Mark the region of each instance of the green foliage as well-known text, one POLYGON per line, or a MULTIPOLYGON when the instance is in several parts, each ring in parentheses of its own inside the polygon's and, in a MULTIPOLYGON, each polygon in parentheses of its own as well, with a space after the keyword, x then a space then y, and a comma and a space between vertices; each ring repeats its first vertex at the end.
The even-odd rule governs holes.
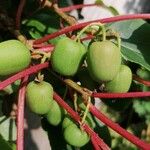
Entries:
MULTIPOLYGON (((46 35, 47 34, 49 34, 55 32, 59 29, 59 17, 53 12, 47 9, 43 9, 37 12, 27 19, 26 18, 23 22, 23 28, 24 26, 23 30, 26 35, 30 38, 37 39, 42 37, 46 35)), ((56 40, 60 38, 58 37, 55 39, 53 39, 48 42, 50 42, 54 44, 58 41, 56 40)))
POLYGON ((3 150, 13 150, 7 141, 6 142, 0 134, 0 148, 3 150))
POLYGON ((148 70, 150 70, 150 61, 149 57, 150 53, 149 49, 150 45, 149 41, 150 35, 150 24, 143 20, 131 20, 127 21, 123 21, 114 23, 109 26, 109 28, 111 28, 115 30, 120 33, 122 41, 121 44, 121 48, 122 56, 127 60, 138 64, 142 66, 148 70))
POLYGON ((14 120, 10 118, 5 117, 7 116, 4 116, 0 117, 0 132, 4 139, 8 141, 12 141, 11 142, 16 140, 16 127, 15 120, 14 120))

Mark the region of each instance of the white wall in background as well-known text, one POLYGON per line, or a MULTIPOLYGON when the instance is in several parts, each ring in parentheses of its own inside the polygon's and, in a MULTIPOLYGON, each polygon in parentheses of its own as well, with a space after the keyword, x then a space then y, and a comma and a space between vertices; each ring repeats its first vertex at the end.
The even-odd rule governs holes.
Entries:
MULTIPOLYGON (((119 12, 121 14, 130 14, 137 13, 148 12, 150 9, 150 0, 103 0, 106 5, 115 7, 119 12)), ((82 13, 81 13, 84 17, 84 21, 95 20, 93 19, 108 17, 112 16, 112 14, 106 10, 102 8, 98 7, 87 7, 82 9, 82 13)), ((87 4, 93 3, 96 1, 94 0, 84 0, 84 3, 87 4)))

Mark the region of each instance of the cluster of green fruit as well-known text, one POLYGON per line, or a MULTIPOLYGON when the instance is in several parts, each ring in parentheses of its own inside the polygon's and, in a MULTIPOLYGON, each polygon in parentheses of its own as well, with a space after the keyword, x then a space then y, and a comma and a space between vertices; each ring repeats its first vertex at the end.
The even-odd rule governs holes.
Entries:
MULTIPOLYGON (((66 112, 61 108, 55 100, 53 100, 53 87, 48 82, 42 81, 43 82, 32 81, 27 85, 26 92, 26 96, 27 104, 31 111, 35 113, 40 115, 44 115, 49 123, 54 126, 56 126, 60 124, 62 122, 62 125, 64 138, 68 144, 69 144, 76 147, 81 147, 88 143, 90 138, 89 139, 89 135, 83 130, 79 128, 75 122, 73 122, 66 112), (63 119, 63 123, 62 120, 62 118, 63 119)), ((94 128, 94 122, 91 117, 90 114, 88 114, 86 120, 88 121, 86 121, 90 126, 94 128)), ((81 109, 85 109, 86 107, 80 100, 80 104, 79 105, 81 109)))
MULTIPOLYGON (((91 42, 87 49, 81 42, 77 42, 67 37, 63 37, 58 41, 52 54, 50 60, 52 65, 52 69, 60 75, 62 76, 73 77, 77 75, 80 81, 81 85, 92 90, 96 89, 94 83, 104 85, 104 91, 109 92, 127 92, 130 87, 132 79, 132 73, 129 67, 121 64, 121 55, 120 48, 111 41, 107 40, 91 42)), ((48 82, 35 80, 30 82, 27 86, 26 91, 26 96, 27 104, 31 111, 37 114, 42 115, 47 118, 47 121, 52 125, 57 126, 62 122, 62 126, 64 135, 64 139, 71 145, 78 147, 84 146, 89 140, 88 134, 79 127, 68 117, 63 116, 67 116, 66 112, 62 109, 54 99, 53 101, 53 89, 52 85, 48 82), (64 118, 63 123, 62 121, 63 117, 64 118)), ((16 40, 9 40, 4 42, 0 43, 0 49, 1 53, 0 58, 0 76, 8 76, 15 73, 20 71, 29 66, 31 62, 31 55, 29 49, 20 42, 16 40)), ((86 122, 93 128, 93 123, 86 122)), ((82 111, 85 112, 86 106, 82 111)), ((90 118, 87 115, 86 119, 90 118)))
MULTIPOLYGON (((47 118, 47 120, 51 125, 55 126, 59 125, 62 121, 64 114, 65 116, 65 111, 61 108, 55 100, 53 100, 53 88, 51 84, 47 82, 43 81, 40 82, 36 81, 32 81, 28 83, 26 90, 26 100, 27 104, 31 111, 37 114, 42 115, 47 118)), ((7 40, 9 41, 2 42, 0 43, 1 57, 0 55, 1 60, 0 67, 0 76, 8 76, 18 72, 24 69, 30 65, 31 59, 30 52, 26 46, 19 41, 17 40, 7 40)), ((70 117, 65 117, 62 124, 64 135, 65 140, 71 145, 78 147, 80 147, 84 145, 89 142, 89 137, 87 133, 78 127, 75 122, 72 121, 70 117)))
POLYGON ((77 73, 79 68, 80 68, 84 61, 85 59, 87 64, 87 68, 92 79, 97 82, 100 83, 104 83, 106 92, 127 92, 129 89, 131 84, 132 78, 132 74, 131 70, 128 66, 124 65, 121 65, 121 53, 119 47, 118 47, 112 42, 107 40, 103 41, 97 41, 90 44, 88 50, 86 50, 86 49, 82 43, 78 42, 77 42, 66 37, 64 37, 58 41, 51 58, 52 68, 58 73, 65 76, 73 76, 77 73))

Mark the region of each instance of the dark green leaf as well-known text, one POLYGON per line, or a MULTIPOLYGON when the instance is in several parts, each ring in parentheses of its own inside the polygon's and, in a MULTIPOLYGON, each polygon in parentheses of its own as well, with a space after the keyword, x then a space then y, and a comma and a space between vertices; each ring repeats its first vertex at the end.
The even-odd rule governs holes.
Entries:
POLYGON ((150 58, 149 60, 150 52, 149 48, 150 46, 150 41, 149 43, 150 35, 150 24, 149 24, 142 20, 130 20, 128 21, 123 21, 114 23, 110 25, 110 29, 111 28, 117 31, 121 35, 122 41, 121 48, 122 56, 127 60, 138 64, 144 67, 149 70, 150 70, 150 58))
MULTIPOLYGON (((36 39, 40 38, 46 35, 54 32, 58 30, 56 29, 59 29, 59 17, 53 12, 49 10, 45 9, 44 9, 40 11, 39 11, 30 18, 29 18, 23 22, 24 32, 25 34, 31 38, 36 39)), ((49 40, 53 43, 55 43, 59 38, 59 37, 52 40, 49 40)))
POLYGON ((8 142, 3 139, 2 135, 0 135, 0 149, 3 150, 12 150, 12 149, 8 142))
POLYGON ((111 136, 107 126, 102 123, 95 117, 93 118, 95 118, 96 128, 94 130, 99 136, 100 137, 102 138, 107 145, 111 147, 111 136))

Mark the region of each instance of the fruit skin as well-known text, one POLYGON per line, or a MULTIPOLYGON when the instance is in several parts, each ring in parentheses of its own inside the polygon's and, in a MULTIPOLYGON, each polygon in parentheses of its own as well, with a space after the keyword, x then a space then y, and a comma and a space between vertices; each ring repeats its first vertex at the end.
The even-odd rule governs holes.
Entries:
POLYGON ((65 128, 64 132, 63 136, 64 134, 64 138, 68 144, 73 145, 71 146, 81 147, 88 143, 89 142, 89 138, 88 134, 84 131, 82 131, 82 130, 78 128, 76 124, 73 124, 69 125, 69 126, 65 128))
POLYGON ((48 112, 50 109, 53 99, 53 87, 47 82, 43 81, 39 83, 34 81, 30 82, 27 86, 26 91, 26 99, 28 107, 30 108, 32 112, 39 114, 44 114, 48 113, 48 112))
POLYGON ((9 40, 0 43, 0 76, 4 76, 12 74, 20 71, 29 66, 29 65, 31 61, 30 51, 29 50, 24 44, 17 40, 9 40))
POLYGON ((117 75, 112 81, 105 83, 105 90, 108 92, 124 93, 128 91, 130 87, 132 80, 132 74, 131 70, 128 66, 124 65, 121 65, 120 70, 117 75))
POLYGON ((62 124, 62 128, 64 129, 69 126, 75 123, 74 122, 69 116, 66 116, 63 121, 62 124))
POLYGON ((52 66, 52 67, 54 70, 62 75, 69 76, 73 76, 77 71, 79 67, 83 61, 84 57, 86 53, 86 50, 84 46, 80 43, 78 43, 66 37, 60 39, 56 45, 56 46, 52 54, 51 60, 52 66))
POLYGON ((56 101, 54 100, 52 103, 51 108, 50 108, 48 113, 46 115, 47 120, 51 125, 55 126, 59 125, 61 121, 63 116, 63 112, 62 108, 58 105, 56 101))
POLYGON ((117 74, 120 68, 121 62, 121 53, 119 49, 115 44, 110 41, 105 40, 107 41, 98 42, 94 42, 91 44, 87 53, 87 61, 89 73, 94 80, 98 82, 100 82, 104 81, 104 82, 112 80, 117 74))

